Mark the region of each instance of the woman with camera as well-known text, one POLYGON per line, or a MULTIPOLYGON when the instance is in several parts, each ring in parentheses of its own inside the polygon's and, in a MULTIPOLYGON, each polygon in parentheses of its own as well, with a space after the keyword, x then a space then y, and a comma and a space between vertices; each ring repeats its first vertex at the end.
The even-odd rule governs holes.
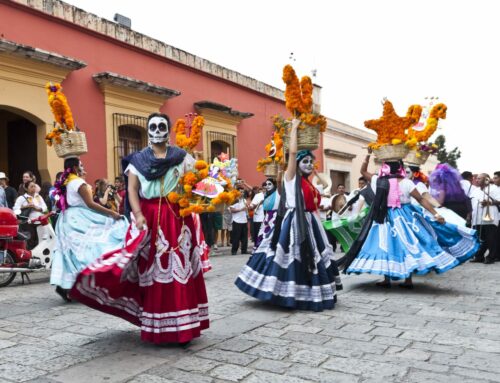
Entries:
POLYGON ((117 212, 120 204, 121 200, 114 186, 108 183, 107 179, 98 179, 96 182, 96 189, 94 197, 94 201, 102 206, 117 212))

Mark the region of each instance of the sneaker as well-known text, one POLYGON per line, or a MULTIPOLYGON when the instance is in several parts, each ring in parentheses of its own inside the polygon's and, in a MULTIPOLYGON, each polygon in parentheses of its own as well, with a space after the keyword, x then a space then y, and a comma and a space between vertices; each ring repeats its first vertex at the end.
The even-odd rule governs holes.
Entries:
POLYGON ((494 257, 485 257, 485 259, 483 263, 486 264, 492 264, 496 261, 492 258, 494 257))
POLYGON ((214 244, 213 247, 214 250, 218 250, 218 248, 217 244, 214 244))
POLYGON ((484 257, 483 259, 479 258, 475 258, 475 257, 469 261, 472 263, 483 263, 484 261, 484 257))

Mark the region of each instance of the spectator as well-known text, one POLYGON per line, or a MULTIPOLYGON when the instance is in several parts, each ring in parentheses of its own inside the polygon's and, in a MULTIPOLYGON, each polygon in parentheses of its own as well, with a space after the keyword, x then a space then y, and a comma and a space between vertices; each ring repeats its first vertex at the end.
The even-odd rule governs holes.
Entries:
POLYGON ((487 264, 495 262, 497 254, 497 245, 498 241, 497 234, 497 229, 499 222, 499 212, 497 207, 500 203, 500 190, 495 187, 488 186, 489 177, 486 173, 478 174, 477 181, 479 186, 472 192, 472 206, 473 210, 472 217, 472 227, 478 231, 480 242, 480 248, 471 261, 472 262, 483 262, 487 264), (484 255, 488 249, 488 256, 484 255), (489 213, 490 218, 486 216, 489 213))
POLYGON ((247 208, 247 204, 244 193, 242 194, 237 202, 230 206, 230 210, 232 214, 232 228, 231 239, 232 243, 231 252, 232 255, 236 255, 241 242, 241 250, 242 254, 247 254, 248 238, 248 227, 247 208))
POLYGON ((264 211, 263 204, 265 195, 262 188, 257 188, 253 198, 252 199, 248 208, 253 211, 252 228, 252 240, 255 246, 261 225, 264 220, 264 211))
POLYGON ((117 212, 119 204, 117 202, 115 198, 116 194, 114 185, 110 185, 106 179, 97 179, 96 182, 96 189, 94 197, 94 201, 104 207, 117 212))
POLYGON ((1 188, 0 186, 0 207, 8 207, 7 200, 6 196, 5 191, 2 186, 1 188))
POLYGON ((469 171, 465 171, 461 173, 462 180, 460 180, 460 184, 464 192, 468 198, 471 198, 471 195, 474 190, 476 186, 475 187, 472 183, 473 179, 473 174, 469 171))
MULTIPOLYGON (((222 231, 223 227, 223 219, 222 212, 218 211, 214 211, 216 212, 213 212, 213 220, 214 240, 214 247, 213 245, 214 250, 218 250, 218 245, 217 245, 219 237, 219 232, 222 231)), ((220 245, 223 246, 223 244, 220 245)))
POLYGON ((201 220, 202 229, 206 244, 211 248, 213 248, 214 244, 214 237, 215 233, 214 229, 213 214, 215 214, 210 212, 200 213, 200 222, 201 220))
MULTIPOLYGON (((25 193, 17 198, 13 209, 15 212, 19 210, 21 211, 21 215, 27 217, 32 220, 42 215, 42 213, 48 209, 43 199, 36 190, 38 185, 33 181, 27 181, 23 188, 25 193)), ((27 231, 31 234, 28 240, 28 248, 31 249, 35 247, 37 243, 37 237, 34 225, 27 223, 20 225, 20 229, 27 231)))
POLYGON ((52 208, 52 202, 50 196, 50 189, 52 188, 52 184, 49 182, 43 182, 41 186, 40 195, 44 201, 46 205, 46 210, 51 212, 52 208))
POLYGON ((115 179, 116 199, 118 203, 118 210, 119 214, 123 215, 125 211, 125 205, 124 207, 125 200, 125 196, 126 194, 124 177, 122 176, 115 177, 115 179))
POLYGON ((221 233, 221 241, 224 246, 225 243, 227 247, 231 246, 231 240, 230 236, 232 231, 232 214, 229 209, 229 205, 224 209, 223 216, 223 225, 221 233))
POLYGON ((23 173, 22 178, 22 183, 19 185, 18 190, 18 196, 21 196, 25 194, 25 190, 24 186, 26 183, 31 181, 35 183, 37 187, 36 193, 39 193, 41 189, 40 190, 40 186, 36 184, 37 180, 36 177, 33 172, 28 170, 23 173))
POLYGON ((0 187, 4 189, 6 197, 7 204, 7 208, 8 207, 12 209, 15 203, 15 201, 18 195, 18 193, 15 188, 11 187, 8 182, 9 180, 5 173, 4 172, 0 172, 0 187))

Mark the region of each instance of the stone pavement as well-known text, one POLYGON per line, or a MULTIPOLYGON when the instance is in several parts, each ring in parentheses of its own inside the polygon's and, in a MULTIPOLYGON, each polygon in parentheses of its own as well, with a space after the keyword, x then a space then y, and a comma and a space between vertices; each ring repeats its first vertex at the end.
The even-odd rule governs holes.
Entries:
POLYGON ((465 264, 440 276, 435 274, 414 278, 416 290, 406 291, 395 286, 388 290, 377 288, 372 283, 377 279, 370 276, 348 276, 343 278, 345 290, 339 293, 339 301, 335 309, 319 313, 287 310, 263 304, 239 292, 233 283, 239 269, 246 262, 246 256, 229 256, 226 249, 212 258, 213 270, 206 274, 210 308, 211 328, 187 346, 157 346, 141 343, 138 329, 119 319, 99 313, 76 303, 64 304, 48 284, 48 274, 37 275, 31 285, 21 285, 19 276, 13 285, 0 289, 0 383, 21 382, 53 383, 58 382, 112 383, 227 382, 264 383, 339 382, 500 382, 500 265, 465 264))

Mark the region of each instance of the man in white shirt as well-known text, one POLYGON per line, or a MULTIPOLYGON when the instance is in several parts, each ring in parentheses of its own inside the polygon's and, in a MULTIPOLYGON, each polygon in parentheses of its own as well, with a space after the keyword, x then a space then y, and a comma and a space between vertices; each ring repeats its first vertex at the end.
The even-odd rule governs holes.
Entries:
POLYGON ((472 216, 472 222, 473 228, 477 230, 481 241, 480 248, 471 261, 472 262, 483 262, 486 264, 490 264, 494 262, 497 255, 497 241, 498 243, 497 233, 500 215, 498 208, 500 204, 500 189, 495 185, 489 185, 490 180, 488 174, 482 173, 477 178, 479 186, 473 190, 471 194, 473 211, 472 216), (488 250, 488 256, 485 257, 486 250, 488 250))
POLYGON ((258 193, 256 193, 251 202, 249 209, 254 211, 252 223, 253 228, 252 235, 252 239, 254 246, 257 241, 259 231, 265 216, 264 211, 263 204, 265 195, 261 186, 258 193))
POLYGON ((232 214, 232 224, 231 245, 232 243, 231 252, 232 255, 236 255, 241 241, 241 250, 242 254, 247 254, 248 238, 248 225, 247 210, 248 208, 246 204, 245 199, 242 192, 240 199, 235 203, 228 208, 232 214))
POLYGON ((473 174, 469 171, 465 171, 460 175, 462 176, 462 180, 460 182, 462 188, 467 197, 471 198, 472 193, 476 188, 477 187, 472 184, 473 174))

